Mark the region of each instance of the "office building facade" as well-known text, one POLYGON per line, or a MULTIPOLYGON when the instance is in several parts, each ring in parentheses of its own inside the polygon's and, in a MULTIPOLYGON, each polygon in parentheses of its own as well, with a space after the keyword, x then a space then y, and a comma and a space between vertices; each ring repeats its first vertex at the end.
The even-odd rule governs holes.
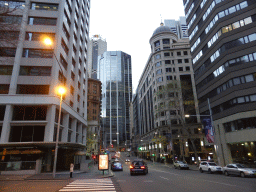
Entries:
POLYGON ((197 152, 201 158, 208 158, 209 154, 205 147, 205 139, 200 122, 199 118, 193 117, 186 121, 183 114, 189 113, 196 116, 199 112, 193 73, 189 42, 187 38, 181 39, 167 26, 161 25, 154 32, 150 39, 151 53, 145 67, 140 79, 137 90, 137 94, 134 98, 134 104, 137 108, 137 111, 134 107, 134 117, 138 117, 134 122, 134 127, 141 136, 140 140, 134 138, 137 143, 137 150, 142 157, 158 160, 166 156, 170 160, 174 158, 185 159, 189 162, 195 161, 190 141, 193 139, 197 148, 197 152), (190 136, 184 132, 181 119, 187 122, 186 129, 190 132, 190 136), (171 105, 178 102, 178 106, 171 105))
POLYGON ((256 35, 255 31, 256 25, 256 2, 253 0, 214 0, 210 1, 204 0, 184 0, 185 11, 188 27, 192 58, 200 110, 201 115, 209 114, 208 104, 207 100, 209 98, 213 116, 213 121, 215 132, 215 148, 218 157, 218 161, 222 166, 233 162, 250 163, 256 160, 256 137, 256 121, 255 117, 256 113, 256 89, 255 91, 256 81, 255 75, 256 69, 256 55, 255 51, 256 41, 256 35))
MULTIPOLYGON (((0 6, 7 6, 16 10, 9 15, 1 16, 1 24, 8 26, 13 26, 5 31, 1 31, 1 37, 6 33, 10 35, 17 44, 8 41, 1 43, 0 52, 1 63, 0 86, 0 107, 1 111, 0 126, 1 127, 0 152, 5 155, 4 161, 35 161, 39 159, 42 165, 42 171, 51 171, 52 167, 57 130, 57 126, 60 103, 60 98, 56 92, 56 88, 60 85, 65 86, 67 91, 63 98, 60 125, 59 149, 58 153, 57 170, 64 169, 69 169, 70 163, 79 164, 82 158, 77 155, 85 151, 86 143, 87 115, 87 71, 86 60, 89 25, 90 5, 90 0, 81 0, 73 1, 69 0, 35 1, 26 0, 24 1, 0 1, 0 6), (45 45, 43 42, 45 38, 49 38, 53 41, 52 45, 45 45)), ((1 42, 5 41, 2 37, 1 42)))
POLYGON ((107 43, 105 39, 104 39, 99 35, 93 35, 93 36, 90 40, 88 44, 88 73, 89 77, 93 79, 97 79, 97 75, 98 69, 97 70, 98 62, 98 56, 103 54, 103 53, 107 51, 107 43))
POLYGON ((113 146, 124 146, 129 139, 130 135, 129 132, 130 128, 129 113, 129 104, 132 98, 132 79, 131 60, 131 56, 123 52, 119 51, 106 51, 103 55, 99 56, 98 61, 98 70, 99 68, 98 78, 102 83, 102 125, 104 145, 106 147, 113 144, 113 146))
POLYGON ((179 20, 178 21, 174 20, 168 20, 170 19, 164 20, 164 25, 170 27, 170 28, 174 34, 175 33, 178 37, 179 39, 186 38, 188 38, 188 28, 186 22, 186 18, 184 17, 179 17, 179 20))

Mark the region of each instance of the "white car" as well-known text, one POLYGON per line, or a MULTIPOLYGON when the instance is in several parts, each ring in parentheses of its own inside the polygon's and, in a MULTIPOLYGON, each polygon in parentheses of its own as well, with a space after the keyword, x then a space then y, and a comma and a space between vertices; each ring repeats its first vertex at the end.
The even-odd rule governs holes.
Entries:
POLYGON ((216 163, 212 162, 201 162, 199 166, 199 170, 202 174, 205 170, 205 172, 211 173, 215 172, 222 173, 222 167, 218 166, 216 163))
POLYGON ((189 169, 189 167, 186 162, 180 161, 176 161, 175 160, 174 165, 175 170, 176 168, 181 169, 189 169))

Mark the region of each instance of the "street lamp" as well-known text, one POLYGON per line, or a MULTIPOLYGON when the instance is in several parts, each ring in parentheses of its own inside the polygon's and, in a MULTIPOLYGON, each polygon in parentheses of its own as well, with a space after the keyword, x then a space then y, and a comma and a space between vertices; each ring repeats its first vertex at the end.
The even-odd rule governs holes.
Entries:
POLYGON ((59 86, 57 89, 57 93, 61 96, 60 99, 60 105, 59 112, 58 123, 57 130, 56 141, 55 150, 54 161, 53 174, 53 178, 55 178, 56 171, 57 157, 58 149, 59 133, 60 126, 61 114, 62 99, 64 94, 66 93, 66 88, 62 86, 59 86))

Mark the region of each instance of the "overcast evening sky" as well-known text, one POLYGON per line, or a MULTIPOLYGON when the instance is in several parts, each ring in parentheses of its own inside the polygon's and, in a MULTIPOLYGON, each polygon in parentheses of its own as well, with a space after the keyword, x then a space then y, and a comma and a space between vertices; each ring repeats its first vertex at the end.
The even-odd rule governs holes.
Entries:
POLYGON ((165 19, 173 19, 178 20, 180 16, 185 16, 184 11, 183 0, 91 0, 90 19, 90 37, 96 34, 101 35, 107 42, 107 51, 122 51, 130 55, 131 55, 132 61, 133 93, 136 90, 139 80, 147 61, 151 51, 149 41, 155 29, 160 26, 162 16, 163 23, 165 19))

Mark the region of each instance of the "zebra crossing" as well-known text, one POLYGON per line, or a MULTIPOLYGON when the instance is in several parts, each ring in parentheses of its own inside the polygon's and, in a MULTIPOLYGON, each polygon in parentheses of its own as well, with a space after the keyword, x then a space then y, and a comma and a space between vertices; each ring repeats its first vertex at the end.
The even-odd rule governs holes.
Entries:
POLYGON ((111 179, 109 178, 105 178, 103 179, 79 179, 72 182, 67 185, 63 188, 59 190, 60 192, 64 191, 69 192, 74 191, 78 191, 83 192, 81 191, 86 191, 97 192, 95 191, 104 192, 116 192, 114 185, 111 179))

